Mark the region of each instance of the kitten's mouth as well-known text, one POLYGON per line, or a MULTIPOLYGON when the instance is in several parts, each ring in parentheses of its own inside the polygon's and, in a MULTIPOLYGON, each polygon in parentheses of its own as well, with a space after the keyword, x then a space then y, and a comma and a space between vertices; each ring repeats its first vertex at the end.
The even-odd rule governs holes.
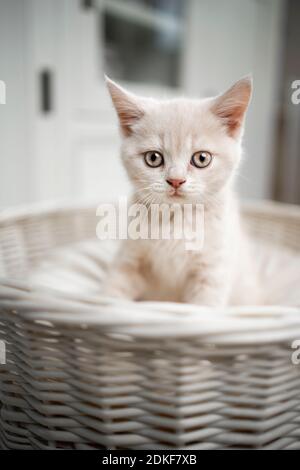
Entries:
POLYGON ((168 196, 169 196, 173 198, 183 198, 184 196, 185 195, 181 192, 176 191, 178 190, 174 190, 170 192, 169 191, 168 196))

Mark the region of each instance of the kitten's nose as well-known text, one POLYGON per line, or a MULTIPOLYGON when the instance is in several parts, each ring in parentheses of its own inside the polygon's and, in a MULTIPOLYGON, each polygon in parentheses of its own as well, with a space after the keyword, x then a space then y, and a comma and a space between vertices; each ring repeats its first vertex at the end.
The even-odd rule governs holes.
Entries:
POLYGON ((174 179, 170 178, 166 180, 168 184, 172 186, 176 189, 180 187, 182 184, 186 182, 186 180, 182 179, 174 179))

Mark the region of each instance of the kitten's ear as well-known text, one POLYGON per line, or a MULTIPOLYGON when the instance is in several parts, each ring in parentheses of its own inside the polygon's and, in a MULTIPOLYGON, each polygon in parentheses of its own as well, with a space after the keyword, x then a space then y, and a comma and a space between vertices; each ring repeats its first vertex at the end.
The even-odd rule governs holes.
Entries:
POLYGON ((142 104, 140 99, 133 94, 125 90, 125 89, 118 85, 106 76, 105 75, 105 80, 113 103, 118 115, 121 129, 125 136, 129 136, 132 132, 132 128, 133 124, 143 116, 144 112, 142 108, 142 104))
POLYGON ((252 92, 252 77, 245 77, 237 82, 228 90, 223 94, 218 96, 214 101, 212 106, 212 110, 215 115, 224 121, 224 124, 227 126, 228 134, 235 138, 239 136, 247 108, 249 104, 252 92))

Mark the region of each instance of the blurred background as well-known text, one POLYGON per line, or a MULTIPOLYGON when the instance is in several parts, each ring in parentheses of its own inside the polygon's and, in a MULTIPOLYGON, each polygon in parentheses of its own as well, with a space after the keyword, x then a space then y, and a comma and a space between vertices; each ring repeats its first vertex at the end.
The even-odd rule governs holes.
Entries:
POLYGON ((273 199, 300 204, 300 106, 291 102, 293 80, 300 79, 300 0, 0 0, 0 79, 6 86, 6 104, 0 104, 0 207, 57 199, 113 199, 128 192, 129 186, 118 156, 119 141, 115 115, 103 83, 104 73, 136 92, 156 96, 184 95, 203 97, 221 92, 242 76, 252 73, 254 80, 254 97, 248 117, 245 139, 245 159, 239 175, 238 190, 243 199, 273 199))

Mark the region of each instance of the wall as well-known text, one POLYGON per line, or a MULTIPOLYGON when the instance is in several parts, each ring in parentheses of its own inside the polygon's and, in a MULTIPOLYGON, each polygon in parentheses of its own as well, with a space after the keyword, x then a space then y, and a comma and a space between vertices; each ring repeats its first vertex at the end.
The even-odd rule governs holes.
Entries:
POLYGON ((30 146, 30 128, 31 114, 30 98, 28 94, 28 72, 26 59, 28 53, 27 34, 26 30, 27 26, 26 2, 18 0, 0 0, 0 79, 6 82, 6 105, 0 105, 0 206, 24 203, 33 200, 32 183, 32 154, 30 146))

